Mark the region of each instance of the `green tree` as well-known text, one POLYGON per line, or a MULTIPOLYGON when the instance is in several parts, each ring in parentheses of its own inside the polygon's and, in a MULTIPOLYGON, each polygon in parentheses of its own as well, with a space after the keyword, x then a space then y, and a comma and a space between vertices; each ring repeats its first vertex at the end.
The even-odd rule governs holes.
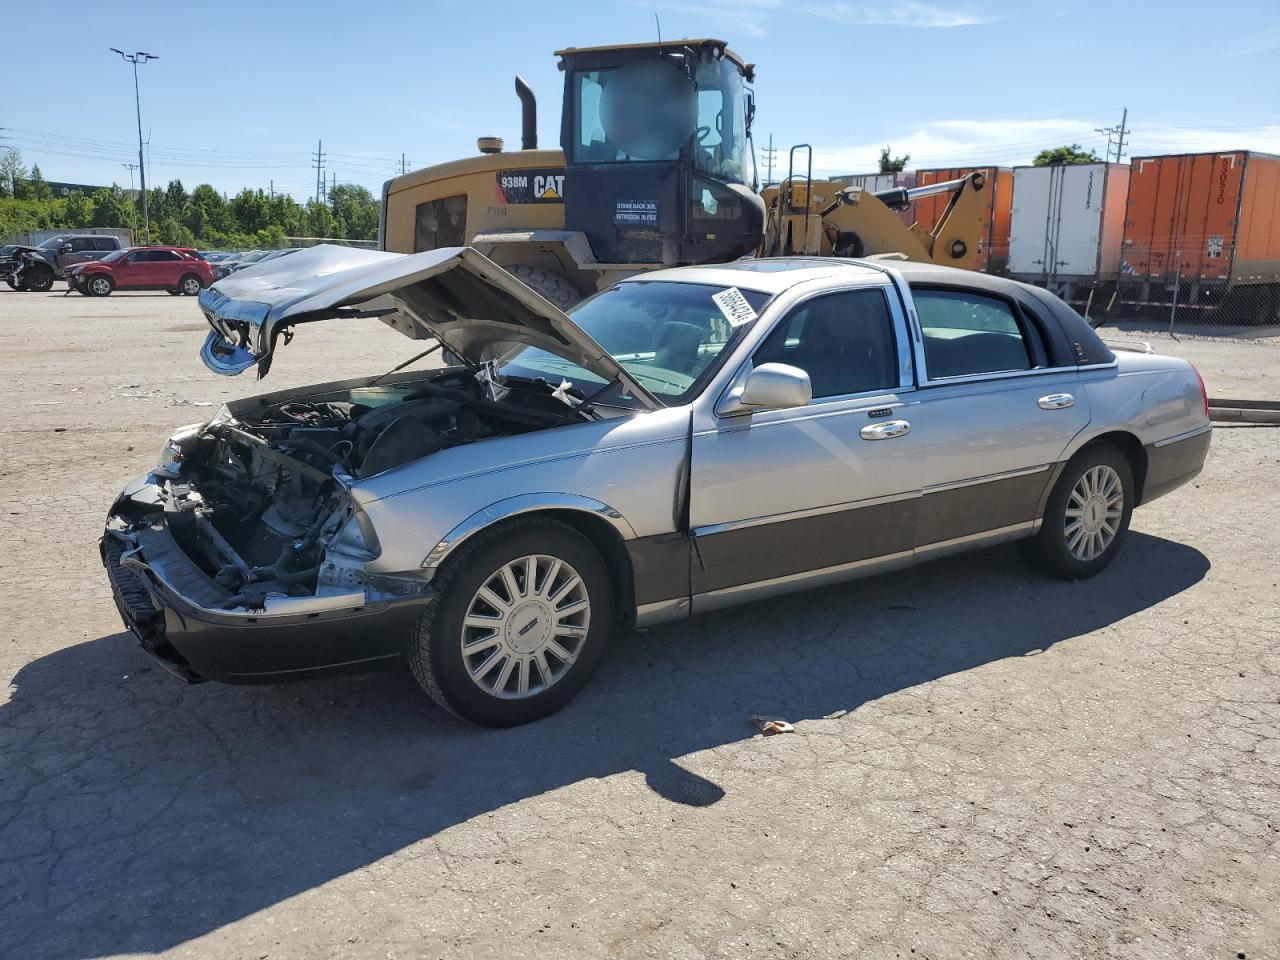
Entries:
POLYGON ((20 151, 15 148, 7 148, 0 157, 0 197, 18 198, 20 186, 27 178, 28 174, 21 155, 20 151))
POLYGON ((94 194, 91 221, 91 226, 104 227, 134 227, 132 205, 125 193, 116 184, 111 187, 100 189, 94 194))
POLYGON ((53 199, 52 190, 43 176, 38 165, 33 163, 29 179, 26 184, 28 199, 40 201, 48 201, 53 199))
POLYGON ((254 233, 267 227, 269 223, 269 200, 262 190, 254 191, 246 187, 230 201, 230 208, 238 230, 245 233, 254 233))
POLYGON ((1072 144, 1043 150, 1033 159, 1033 166, 1067 165, 1100 162, 1097 156, 1091 149, 1086 153, 1079 144, 1073 143, 1072 144))
POLYGON ((158 233, 159 243, 169 245, 190 247, 197 245, 197 238, 189 228, 173 217, 166 217, 160 224, 158 233))
POLYGON ((879 173, 891 173, 902 172, 911 158, 909 154, 898 157, 892 157, 890 148, 887 144, 882 150, 879 157, 879 173))
POLYGON ((330 191, 331 206, 338 221, 345 225, 345 229, 338 235, 348 239, 356 239, 369 240, 376 239, 379 217, 379 205, 367 188, 353 184, 340 184, 330 191))
POLYGON ((63 216, 64 226, 74 229, 82 227, 90 223, 93 215, 94 204, 90 197, 79 191, 74 191, 66 198, 63 216))

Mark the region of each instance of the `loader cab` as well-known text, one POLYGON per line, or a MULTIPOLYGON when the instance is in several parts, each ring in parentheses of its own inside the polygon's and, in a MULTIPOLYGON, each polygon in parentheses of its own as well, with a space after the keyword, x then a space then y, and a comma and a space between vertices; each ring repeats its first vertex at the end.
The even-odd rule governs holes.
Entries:
POLYGON ((754 70, 720 41, 701 39, 556 51, 566 78, 560 138, 565 158, 565 228, 585 234, 598 261, 610 263, 674 265, 726 261, 750 252, 763 240, 764 204, 758 194, 750 133, 754 104, 748 85, 754 70))

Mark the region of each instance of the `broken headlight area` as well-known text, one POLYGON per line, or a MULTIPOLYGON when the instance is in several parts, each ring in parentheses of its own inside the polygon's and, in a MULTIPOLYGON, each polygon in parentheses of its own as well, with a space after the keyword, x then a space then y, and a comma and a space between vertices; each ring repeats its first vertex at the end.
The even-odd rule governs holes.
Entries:
POLYGON ((263 611, 297 607, 291 598, 325 598, 333 603, 412 596, 427 591, 427 582, 419 576, 369 578, 364 567, 381 552, 377 532, 348 491, 360 481, 454 446, 549 426, 566 419, 563 405, 547 395, 532 396, 519 406, 489 399, 467 371, 448 371, 434 376, 273 395, 225 408, 206 425, 185 428, 168 441, 143 493, 122 496, 108 528, 133 541, 148 564, 156 554, 166 558, 172 584, 205 609, 263 611))

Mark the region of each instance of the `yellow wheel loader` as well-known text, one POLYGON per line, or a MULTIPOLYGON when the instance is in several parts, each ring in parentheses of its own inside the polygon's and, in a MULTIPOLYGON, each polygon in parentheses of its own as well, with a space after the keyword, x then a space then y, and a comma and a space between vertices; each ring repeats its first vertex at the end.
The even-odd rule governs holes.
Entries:
POLYGON ((781 188, 758 192, 751 136, 754 68, 718 39, 688 40, 557 50, 565 77, 561 114, 561 149, 537 149, 535 94, 520 76, 514 81, 522 106, 522 150, 505 152, 501 138, 480 137, 479 155, 407 173, 384 184, 380 246, 389 251, 412 252, 465 244, 474 246, 556 304, 565 307, 627 275, 671 266, 723 262, 749 255, 772 256, 799 253, 838 255, 901 254, 907 258, 972 267, 980 235, 979 204, 965 199, 984 185, 971 179, 941 186, 955 193, 949 212, 933 233, 906 225, 894 211, 911 196, 880 197, 841 189, 839 185, 790 176, 781 188))

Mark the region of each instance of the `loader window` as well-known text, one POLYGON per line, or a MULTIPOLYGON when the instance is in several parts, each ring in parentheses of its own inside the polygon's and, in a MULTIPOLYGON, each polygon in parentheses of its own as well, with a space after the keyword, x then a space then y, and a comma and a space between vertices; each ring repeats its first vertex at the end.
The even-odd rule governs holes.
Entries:
POLYGON ((460 246, 465 244, 467 204, 467 196, 462 195, 425 202, 416 207, 414 253, 451 246, 460 246))
POLYGON ((721 181, 744 183, 749 162, 745 117, 746 103, 742 76, 735 65, 727 59, 700 62, 696 72, 698 111, 694 151, 695 163, 700 170, 721 181))
POLYGON ((693 85, 678 67, 661 60, 641 60, 622 67, 576 72, 574 80, 573 127, 574 131, 573 160, 580 163, 602 163, 677 159, 681 148, 694 131, 697 108, 693 85))

